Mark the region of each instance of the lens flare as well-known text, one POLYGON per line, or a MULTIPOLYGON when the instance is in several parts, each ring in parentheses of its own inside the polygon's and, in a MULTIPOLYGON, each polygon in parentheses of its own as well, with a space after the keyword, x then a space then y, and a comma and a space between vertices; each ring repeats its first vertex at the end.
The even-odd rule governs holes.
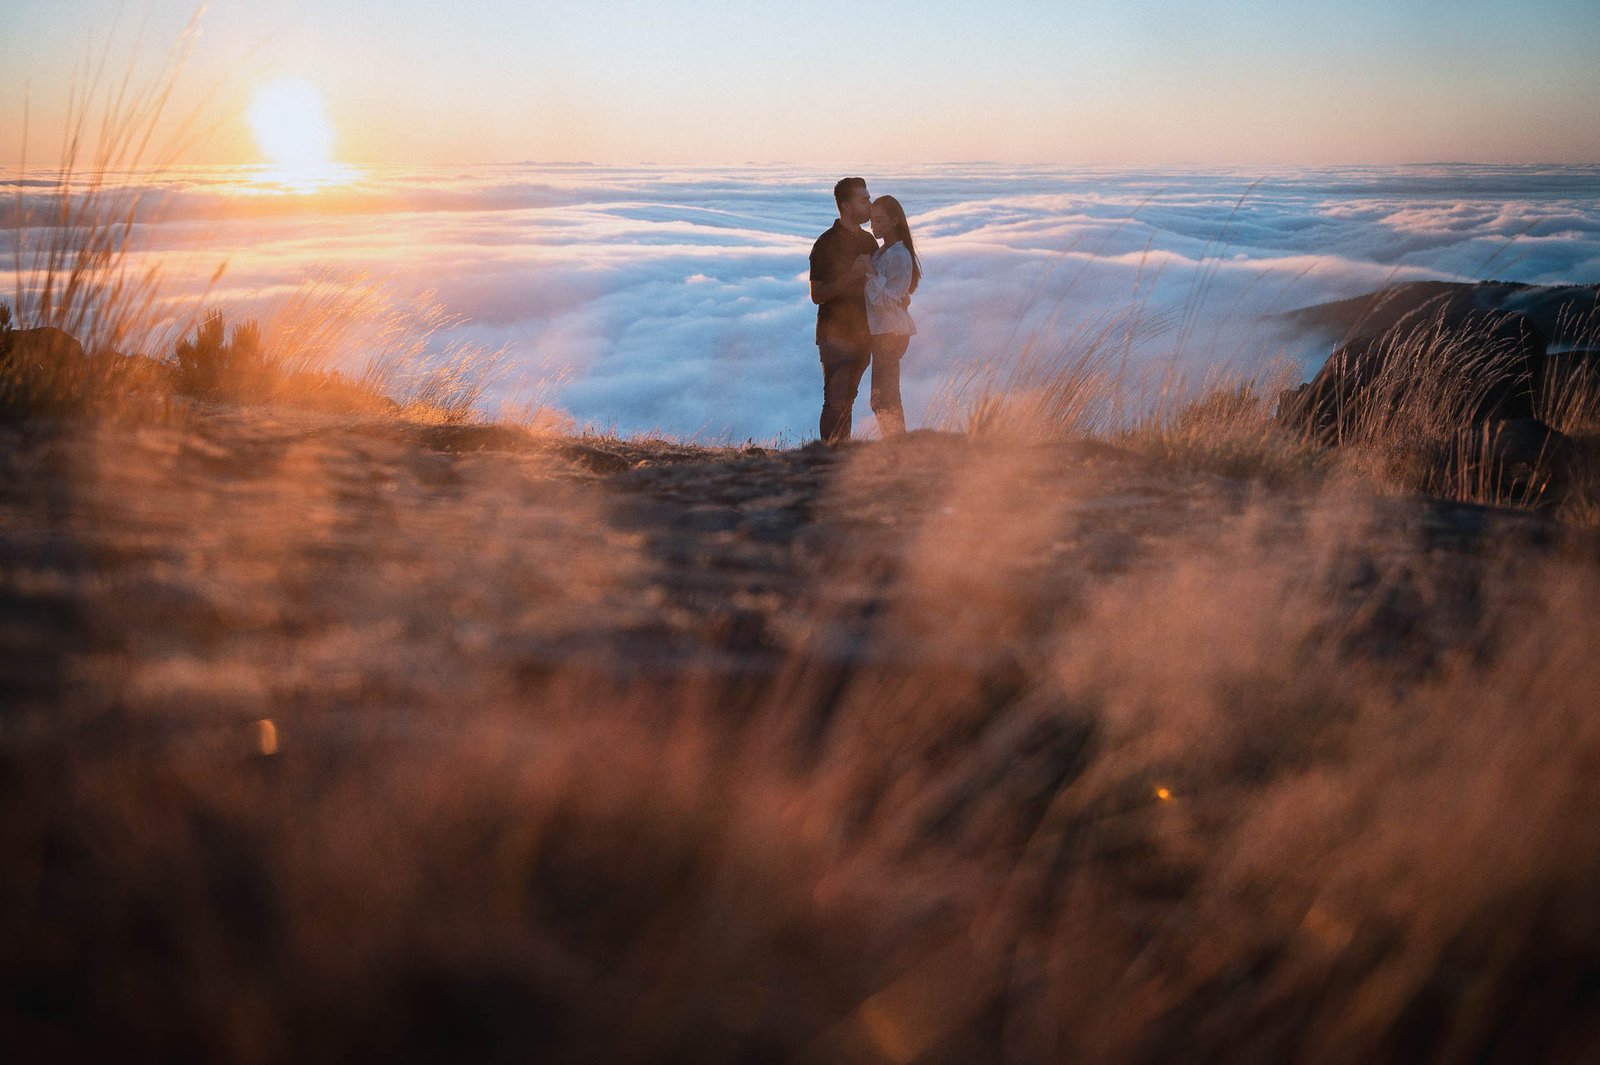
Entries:
POLYGON ((275 755, 278 751, 278 732, 274 721, 270 719, 259 719, 257 723, 257 740, 260 753, 265 756, 275 755))

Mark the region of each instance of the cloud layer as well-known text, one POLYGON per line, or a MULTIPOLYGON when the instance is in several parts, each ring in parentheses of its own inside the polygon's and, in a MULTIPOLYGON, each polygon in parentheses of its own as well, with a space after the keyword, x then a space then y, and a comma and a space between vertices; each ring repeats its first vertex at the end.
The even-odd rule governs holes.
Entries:
MULTIPOLYGON (((142 253, 164 262, 178 285, 200 285, 224 258, 229 266, 212 302, 256 314, 306 276, 333 268, 384 274, 401 293, 434 290, 449 309, 470 319, 452 337, 513 346, 516 370, 500 389, 506 399, 561 370, 568 381, 554 398, 582 424, 713 438, 798 440, 814 434, 820 384, 805 275, 810 242, 832 222, 832 170, 776 166, 711 169, 529 165, 367 172, 347 186, 310 195, 273 194, 249 171, 192 170, 174 174, 139 225, 142 253)), ((1486 278, 1549 283, 1600 281, 1600 168, 1458 166, 1193 173, 950 164, 865 174, 874 193, 893 192, 907 208, 927 273, 912 308, 920 330, 904 363, 908 413, 919 423, 945 377, 975 360, 1014 358, 1025 346, 1064 343, 1083 326, 1137 305, 1147 327, 1132 359, 1141 366, 1243 364, 1284 352, 1308 363, 1323 354, 1271 331, 1260 316, 1413 278, 1486 278)), ((51 190, 14 184, 8 191, 24 215, 51 190)), ((15 213, 1 236, 7 263, 17 236, 15 213)))

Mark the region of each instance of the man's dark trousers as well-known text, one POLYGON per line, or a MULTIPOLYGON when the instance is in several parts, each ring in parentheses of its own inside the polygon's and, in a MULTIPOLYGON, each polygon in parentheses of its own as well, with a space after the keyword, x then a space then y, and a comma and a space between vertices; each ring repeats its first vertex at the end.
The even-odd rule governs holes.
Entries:
POLYGON ((818 346, 824 379, 824 399, 819 424, 819 436, 824 442, 832 443, 850 439, 852 430, 852 413, 861 380, 870 362, 870 349, 829 342, 819 342, 818 346))

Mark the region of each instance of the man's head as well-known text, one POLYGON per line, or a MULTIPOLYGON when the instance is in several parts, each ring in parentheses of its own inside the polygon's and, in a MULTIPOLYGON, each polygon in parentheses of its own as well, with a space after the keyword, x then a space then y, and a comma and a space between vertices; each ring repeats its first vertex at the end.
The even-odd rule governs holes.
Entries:
POLYGON ((834 194, 840 218, 846 225, 859 226, 870 220, 872 203, 865 180, 859 177, 847 177, 838 181, 834 188, 834 194))

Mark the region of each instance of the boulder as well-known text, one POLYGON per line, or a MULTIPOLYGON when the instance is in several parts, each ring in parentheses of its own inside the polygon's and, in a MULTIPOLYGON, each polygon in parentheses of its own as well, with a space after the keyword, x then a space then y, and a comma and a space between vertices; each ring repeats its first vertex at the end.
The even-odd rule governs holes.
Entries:
POLYGON ((1358 337, 1380 335, 1400 326, 1430 319, 1457 319, 1472 313, 1519 313, 1527 316, 1538 330, 1558 348, 1584 342, 1582 334, 1591 330, 1600 316, 1600 285, 1567 285, 1547 286, 1495 281, 1475 282, 1420 281, 1398 284, 1354 298, 1302 308, 1279 317, 1281 322, 1296 332, 1318 335, 1334 344, 1358 337))
POLYGON ((0 388, 9 400, 27 405, 42 400, 59 400, 80 390, 90 363, 81 343, 69 333, 59 328, 47 326, 6 332, 4 349, 0 354, 0 388))
POLYGON ((87 356, 81 343, 67 331, 54 327, 48 326, 11 331, 9 354, 11 358, 40 365, 53 364, 63 364, 80 368, 86 363, 87 356))
POLYGON ((1436 488, 1452 488, 1468 497, 1535 504, 1557 502, 1563 495, 1572 470, 1573 446, 1569 437, 1534 418, 1515 418, 1487 422, 1458 431, 1449 452, 1437 466, 1434 475, 1445 483, 1430 486, 1436 488))

